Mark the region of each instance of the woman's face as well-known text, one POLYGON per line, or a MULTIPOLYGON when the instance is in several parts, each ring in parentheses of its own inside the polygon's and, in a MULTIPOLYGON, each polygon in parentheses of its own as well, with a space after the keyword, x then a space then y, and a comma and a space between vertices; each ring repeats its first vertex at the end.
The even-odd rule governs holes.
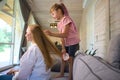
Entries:
POLYGON ((28 27, 26 31, 25 38, 26 36, 27 41, 32 41, 32 34, 30 28, 28 27))

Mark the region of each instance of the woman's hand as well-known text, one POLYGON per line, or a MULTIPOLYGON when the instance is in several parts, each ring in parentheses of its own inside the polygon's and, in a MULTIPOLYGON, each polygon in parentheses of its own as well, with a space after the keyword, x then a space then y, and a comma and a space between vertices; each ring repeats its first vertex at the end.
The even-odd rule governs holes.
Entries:
POLYGON ((7 74, 10 75, 15 75, 16 72, 18 72, 18 70, 11 69, 7 74))

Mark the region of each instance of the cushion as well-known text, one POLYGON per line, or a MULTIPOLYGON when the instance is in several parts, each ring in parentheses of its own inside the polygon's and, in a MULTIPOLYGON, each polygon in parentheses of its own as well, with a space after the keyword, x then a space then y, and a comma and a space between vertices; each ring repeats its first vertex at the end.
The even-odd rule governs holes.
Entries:
POLYGON ((120 70, 112 66, 104 60, 102 58, 95 56, 88 55, 84 55, 78 54, 80 55, 77 55, 74 61, 73 68, 73 80, 120 80, 120 70))
POLYGON ((109 63, 115 67, 120 69, 120 34, 117 35, 116 35, 111 39, 108 49, 108 54, 107 58, 109 63))

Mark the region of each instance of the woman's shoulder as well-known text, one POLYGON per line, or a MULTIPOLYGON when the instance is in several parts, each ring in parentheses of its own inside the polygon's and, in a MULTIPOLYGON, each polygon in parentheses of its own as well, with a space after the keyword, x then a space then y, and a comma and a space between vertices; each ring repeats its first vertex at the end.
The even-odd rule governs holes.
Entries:
POLYGON ((41 51, 37 45, 38 44, 32 44, 29 49, 29 51, 35 53, 36 54, 40 54, 41 52, 41 51))
POLYGON ((34 50, 38 49, 38 48, 37 44, 32 44, 29 48, 30 50, 34 50))
POLYGON ((40 57, 38 58, 43 57, 42 54, 41 50, 39 48, 36 44, 32 44, 28 49, 27 52, 23 55, 25 56, 29 56, 29 58, 35 58, 33 59, 40 57))

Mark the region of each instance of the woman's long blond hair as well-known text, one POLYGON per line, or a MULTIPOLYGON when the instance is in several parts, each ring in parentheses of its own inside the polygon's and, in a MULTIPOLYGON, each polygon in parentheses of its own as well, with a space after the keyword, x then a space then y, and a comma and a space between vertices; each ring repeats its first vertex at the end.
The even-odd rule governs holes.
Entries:
POLYGON ((41 30, 41 26, 37 25, 31 25, 27 26, 29 27, 33 36, 33 39, 34 41, 42 52, 46 66, 46 69, 48 69, 52 67, 53 65, 53 60, 51 56, 51 51, 54 55, 55 54, 59 56, 61 56, 61 53, 55 46, 48 38, 44 33, 42 29, 41 30))

